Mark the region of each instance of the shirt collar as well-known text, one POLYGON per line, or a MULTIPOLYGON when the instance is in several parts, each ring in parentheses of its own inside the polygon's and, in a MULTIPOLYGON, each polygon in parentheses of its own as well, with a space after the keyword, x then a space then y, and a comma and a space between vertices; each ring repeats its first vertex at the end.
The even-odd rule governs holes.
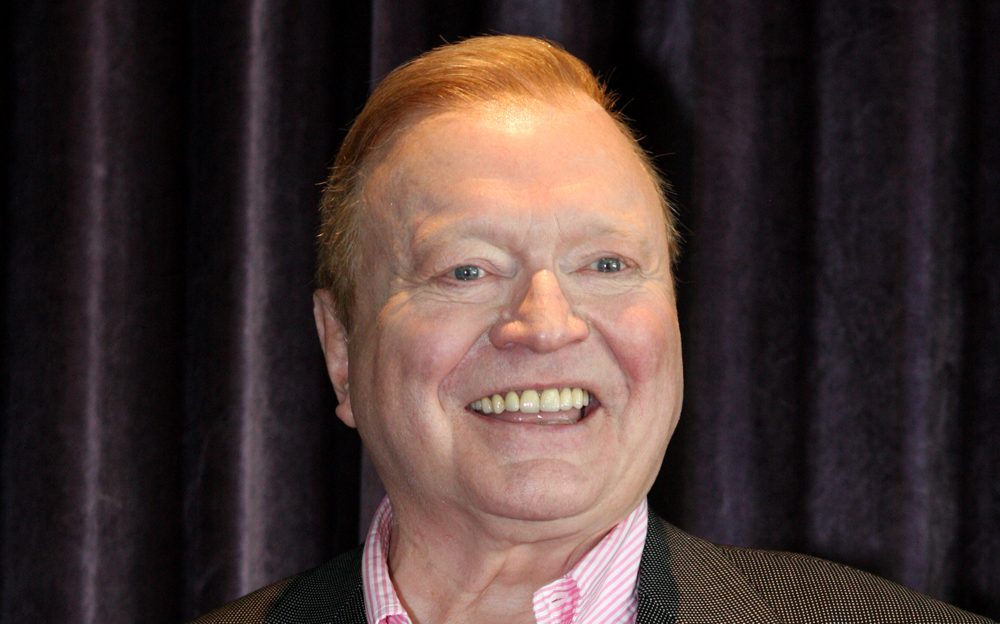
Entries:
MULTIPOLYGON (((648 505, 645 499, 621 522, 617 525, 564 576, 538 589, 533 595, 533 607, 536 619, 541 624, 634 622, 637 605, 636 586, 639 565, 648 527, 648 505)), ((366 615, 370 624, 412 624, 392 584, 387 561, 393 518, 391 504, 386 496, 379 506, 368 531, 362 558, 362 576, 366 615)))
POLYGON ((388 497, 384 497, 377 510, 372 521, 366 538, 362 560, 362 576, 365 607, 367 619, 370 624, 384 624, 398 618, 401 623, 412 624, 398 596, 392 583, 388 565, 388 554, 393 516, 392 509, 388 497))

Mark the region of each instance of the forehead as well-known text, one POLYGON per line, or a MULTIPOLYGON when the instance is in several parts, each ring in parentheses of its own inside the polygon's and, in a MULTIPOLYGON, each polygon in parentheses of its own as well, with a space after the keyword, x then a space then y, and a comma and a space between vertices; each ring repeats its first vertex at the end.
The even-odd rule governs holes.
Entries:
POLYGON ((451 202, 500 200, 505 197, 517 202, 518 194, 531 193, 534 201, 544 200, 549 207, 558 208, 560 201, 567 202, 566 209, 582 201, 611 201, 619 211, 632 205, 645 211, 652 204, 659 213, 659 196, 653 180, 642 164, 632 140, 625 136, 614 120, 596 103, 584 96, 573 96, 557 103, 520 100, 474 105, 421 117, 400 132, 369 171, 365 194, 370 211, 379 212, 379 207, 393 207, 397 217, 413 216, 416 211, 444 209, 451 202))

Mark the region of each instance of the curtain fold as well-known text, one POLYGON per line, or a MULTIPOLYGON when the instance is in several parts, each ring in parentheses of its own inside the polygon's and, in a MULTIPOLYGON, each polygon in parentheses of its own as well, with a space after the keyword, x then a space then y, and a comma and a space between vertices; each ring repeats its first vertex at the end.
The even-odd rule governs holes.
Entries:
POLYGON ((362 458, 355 433, 338 422, 310 312, 319 190, 339 142, 374 82, 400 62, 442 41, 493 31, 540 35, 560 41, 608 79, 672 186, 686 239, 678 279, 686 374, 685 413, 650 498, 654 509, 696 534, 726 542, 809 552, 862 567, 977 612, 1000 617, 1000 286, 1000 70, 998 3, 730 0, 724 2, 439 0, 309 3, 269 0, 163 4, 85 0, 8 6, 6 160, 3 216, 2 449, 0 491, 0 620, 14 622, 176 622, 356 545, 381 486, 362 458))
POLYGON ((354 51, 359 33, 367 30, 367 16, 359 10, 334 11, 332 6, 260 0, 250 3, 201 3, 190 10, 192 57, 187 102, 190 118, 187 161, 190 182, 185 221, 185 425, 184 486, 185 570, 190 580, 183 598, 185 616, 223 600, 314 565, 354 544, 357 507, 358 444, 355 435, 337 423, 311 316, 318 185, 324 178, 341 135, 365 93, 365 69, 354 51))
POLYGON ((959 506, 957 472, 950 469, 962 415, 958 411, 963 305, 959 284, 964 235, 959 191, 968 148, 962 131, 964 94, 970 75, 956 38, 966 16, 926 2, 874 15, 861 3, 829 5, 819 16, 821 52, 816 72, 828 93, 821 96, 819 157, 816 161, 819 258, 815 328, 818 360, 812 380, 816 438, 851 441, 817 448, 811 455, 817 482, 843 484, 842 488, 818 490, 809 503, 818 510, 844 504, 842 515, 817 520, 815 528, 822 549, 842 558, 848 549, 889 569, 900 569, 902 582, 941 592, 949 576, 949 560, 957 567, 955 531, 959 506), (879 483, 897 484, 887 497, 879 483), (866 189, 866 195, 843 193, 842 189, 866 189), (860 534, 855 527, 864 520, 871 529, 860 534))
POLYGON ((145 79, 149 72, 183 51, 168 25, 180 22, 168 11, 136 11, 134 6, 96 3, 61 7, 57 12, 31 6, 20 9, 13 47, 12 152, 7 179, 4 319, 3 552, 3 619, 7 621, 108 621, 141 608, 173 612, 179 586, 179 516, 162 514, 180 502, 180 384, 180 237, 168 210, 183 203, 180 73, 168 66, 153 85, 145 79), (148 575, 158 579, 160 586, 134 582, 148 575), (162 37, 147 36, 165 26, 162 37))

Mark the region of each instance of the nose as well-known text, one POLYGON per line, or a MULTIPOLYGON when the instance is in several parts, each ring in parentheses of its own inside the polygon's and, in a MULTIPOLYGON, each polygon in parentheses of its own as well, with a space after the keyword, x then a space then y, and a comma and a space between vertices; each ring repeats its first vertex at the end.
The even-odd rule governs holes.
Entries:
POLYGON ((490 341, 498 348, 508 348, 518 345, 524 346, 536 352, 550 352, 572 343, 584 340, 589 334, 588 324, 573 309, 566 297, 555 275, 550 270, 542 270, 533 274, 526 290, 519 300, 515 300, 510 308, 503 312, 501 318, 490 331, 490 341))

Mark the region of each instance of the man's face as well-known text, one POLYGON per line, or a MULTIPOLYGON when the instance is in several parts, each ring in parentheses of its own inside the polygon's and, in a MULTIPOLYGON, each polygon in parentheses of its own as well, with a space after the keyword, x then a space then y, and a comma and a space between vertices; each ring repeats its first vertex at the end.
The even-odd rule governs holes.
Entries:
MULTIPOLYGON (((473 108, 431 115, 402 132, 373 170, 366 186, 367 214, 363 217, 355 327, 348 347, 350 398, 337 413, 349 424, 357 426, 399 514, 421 514, 425 520, 543 520, 578 526, 610 526, 641 500, 654 479, 680 409, 682 390, 681 353, 665 228, 654 185, 625 138, 601 107, 581 97, 552 106, 538 103, 473 108), (482 398, 504 398, 503 413, 485 413, 482 398), (590 406, 580 408, 578 389, 590 395, 590 406)), ((333 362, 330 370, 345 370, 346 362, 333 362)))

